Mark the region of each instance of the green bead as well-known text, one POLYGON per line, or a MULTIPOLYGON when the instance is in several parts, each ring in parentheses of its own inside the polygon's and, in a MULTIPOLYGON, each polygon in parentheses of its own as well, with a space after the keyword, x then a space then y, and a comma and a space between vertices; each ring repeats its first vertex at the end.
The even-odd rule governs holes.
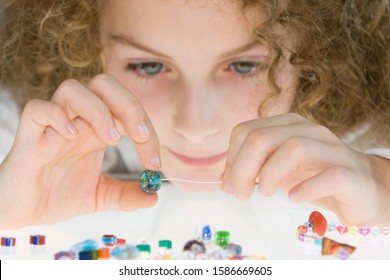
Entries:
POLYGON ((215 234, 215 244, 223 248, 226 248, 227 244, 231 243, 230 242, 230 233, 227 231, 217 231, 215 234))
POLYGON ((172 247, 172 243, 171 240, 160 240, 159 243, 159 247, 163 247, 169 249, 173 248, 172 247))

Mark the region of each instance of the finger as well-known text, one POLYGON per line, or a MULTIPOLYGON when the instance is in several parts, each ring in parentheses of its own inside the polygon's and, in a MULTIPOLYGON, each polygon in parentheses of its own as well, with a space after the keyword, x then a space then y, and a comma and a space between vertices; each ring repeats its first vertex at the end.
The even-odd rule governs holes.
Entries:
POLYGON ((145 194, 140 187, 138 182, 129 182, 121 181, 112 177, 106 175, 102 175, 101 181, 97 190, 97 211, 116 210, 129 211, 133 211, 139 209, 146 208, 154 206, 157 202, 158 198, 157 194, 145 194))
POLYGON ((260 172, 261 184, 261 188, 258 190, 264 195, 273 195, 279 187, 287 191, 300 182, 315 175, 331 165, 340 164, 342 160, 342 151, 338 151, 337 147, 306 137, 289 137, 265 163, 260 172), (338 157, 334 157, 334 153, 338 154, 338 157))
POLYGON ((149 169, 160 169, 161 167, 159 141, 156 133, 150 120, 139 101, 128 89, 112 76, 103 74, 96 77, 90 82, 89 87, 94 93, 100 97, 110 110, 121 123, 129 136, 134 141, 141 160, 145 167, 149 169))
POLYGON ((120 134, 115 126, 112 114, 102 100, 76 80, 67 80, 60 85, 52 99, 52 102, 56 103, 64 108, 69 118, 73 119, 79 116, 86 121, 89 122, 101 139, 108 144, 116 144, 120 138, 120 134))
MULTIPOLYGON (((293 123, 289 119, 289 124, 258 128, 251 131, 247 136, 233 162, 225 171, 225 179, 231 187, 238 198, 247 199, 253 191, 248 186, 252 185, 256 178, 259 174, 265 163, 280 147, 287 139, 298 136, 307 137, 315 139, 324 139, 328 141, 333 141, 337 138, 322 126, 305 121, 302 121, 298 118, 297 122, 293 123)), ((262 190, 263 184, 261 176, 260 179, 260 190, 262 190)), ((285 164, 286 159, 280 163, 285 164)))
POLYGON ((311 201, 322 199, 329 196, 344 196, 342 195, 350 196, 352 192, 346 192, 344 188, 351 184, 351 181, 354 176, 354 172, 346 167, 338 166, 334 166, 317 174, 298 184, 290 190, 289 194, 289 199, 294 202, 311 201))
POLYGON ((58 134, 67 139, 72 139, 76 138, 79 132, 74 123, 70 120, 62 107, 50 102, 43 100, 34 99, 28 102, 24 108, 17 133, 20 137, 16 138, 32 140, 40 138, 46 129, 49 127, 58 134))
MULTIPOLYGON (((259 174, 264 164, 287 138, 297 133, 297 131, 303 131, 304 124, 297 124, 293 125, 283 125, 268 127, 264 127, 253 130, 248 134, 231 166, 225 172, 225 179, 227 184, 231 184, 233 191, 237 198, 242 199, 247 199, 251 195, 255 181, 259 174)), ((260 188, 262 188, 262 180, 260 177, 260 188)))
MULTIPOLYGON (((230 140, 229 145, 227 158, 225 166, 224 179, 223 189, 228 193, 233 194, 235 188, 226 176, 229 174, 234 161, 236 160, 237 155, 241 149, 245 141, 247 141, 248 135, 252 134, 255 130, 263 128, 267 128, 277 126, 283 126, 306 122, 308 121, 298 114, 292 113, 287 114, 257 119, 241 123, 235 127, 232 131, 230 140)), ((244 185, 251 184, 251 181, 247 181, 244 185)), ((243 198, 248 196, 244 195, 243 198)))

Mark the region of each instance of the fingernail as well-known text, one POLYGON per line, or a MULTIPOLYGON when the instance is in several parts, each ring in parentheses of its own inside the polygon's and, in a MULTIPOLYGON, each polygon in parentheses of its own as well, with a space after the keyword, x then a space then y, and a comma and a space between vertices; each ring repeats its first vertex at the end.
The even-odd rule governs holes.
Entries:
POLYGON ((145 138, 149 137, 149 131, 145 123, 141 123, 140 125, 139 123, 137 130, 138 128, 138 133, 140 137, 145 138))
POLYGON ((68 123, 66 127, 69 132, 73 135, 77 135, 78 134, 78 130, 76 126, 71 122, 69 123, 68 123))
POLYGON ((152 154, 151 160, 151 164, 155 167, 159 169, 161 168, 161 161, 159 155, 155 154, 153 156, 152 154))
POLYGON ((233 194, 234 192, 233 185, 232 187, 231 183, 227 182, 225 182, 223 186, 224 191, 230 194, 233 194))
POLYGON ((121 136, 120 135, 118 131, 115 127, 114 127, 110 129, 110 136, 113 141, 115 141, 119 140, 121 136))

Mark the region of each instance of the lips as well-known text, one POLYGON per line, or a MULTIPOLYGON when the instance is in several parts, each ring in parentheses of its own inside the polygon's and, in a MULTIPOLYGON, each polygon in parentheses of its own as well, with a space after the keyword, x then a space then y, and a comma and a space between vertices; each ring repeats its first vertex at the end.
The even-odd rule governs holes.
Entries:
POLYGON ((167 150, 176 158, 180 161, 187 165, 195 166, 200 167, 210 166, 218 163, 227 157, 227 152, 225 152, 206 157, 190 157, 173 151, 169 149, 167 150))

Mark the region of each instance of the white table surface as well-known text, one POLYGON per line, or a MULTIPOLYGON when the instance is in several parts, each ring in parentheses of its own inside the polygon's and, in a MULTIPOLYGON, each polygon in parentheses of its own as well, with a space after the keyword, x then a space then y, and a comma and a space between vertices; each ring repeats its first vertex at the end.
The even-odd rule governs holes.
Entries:
MULTIPOLYGON (((299 241, 295 233, 298 226, 306 222, 311 212, 318 209, 328 220, 337 222, 336 215, 314 206, 306 204, 296 204, 289 202, 285 194, 281 193, 276 194, 275 199, 255 193, 250 200, 240 201, 231 196, 221 192, 215 193, 197 194, 181 191, 168 184, 164 184, 159 193, 159 203, 154 207, 129 213, 125 212, 102 212, 75 218, 64 222, 50 225, 28 227, 16 230, 0 230, 0 236, 11 236, 16 238, 16 247, 10 247, 0 246, 0 259, 45 259, 52 260, 56 252, 69 250, 76 243, 88 239, 94 239, 101 242, 101 237, 105 234, 113 234, 120 238, 126 239, 127 243, 135 245, 144 240, 151 244, 153 254, 157 249, 158 240, 165 239, 171 239, 173 246, 173 251, 180 252, 187 241, 194 239, 195 228, 201 224, 208 224, 216 230, 225 230, 230 232, 230 241, 242 246, 244 255, 257 255, 271 260, 302 259, 338 259, 334 256, 321 256, 321 247, 299 241), (29 244, 29 236, 36 234, 46 235, 46 244, 42 246, 34 246, 29 244)), ((346 234, 342 235, 336 231, 332 232, 327 231, 325 236, 334 240, 351 245, 358 249, 348 259, 390 259, 390 235, 368 236, 346 234)))

